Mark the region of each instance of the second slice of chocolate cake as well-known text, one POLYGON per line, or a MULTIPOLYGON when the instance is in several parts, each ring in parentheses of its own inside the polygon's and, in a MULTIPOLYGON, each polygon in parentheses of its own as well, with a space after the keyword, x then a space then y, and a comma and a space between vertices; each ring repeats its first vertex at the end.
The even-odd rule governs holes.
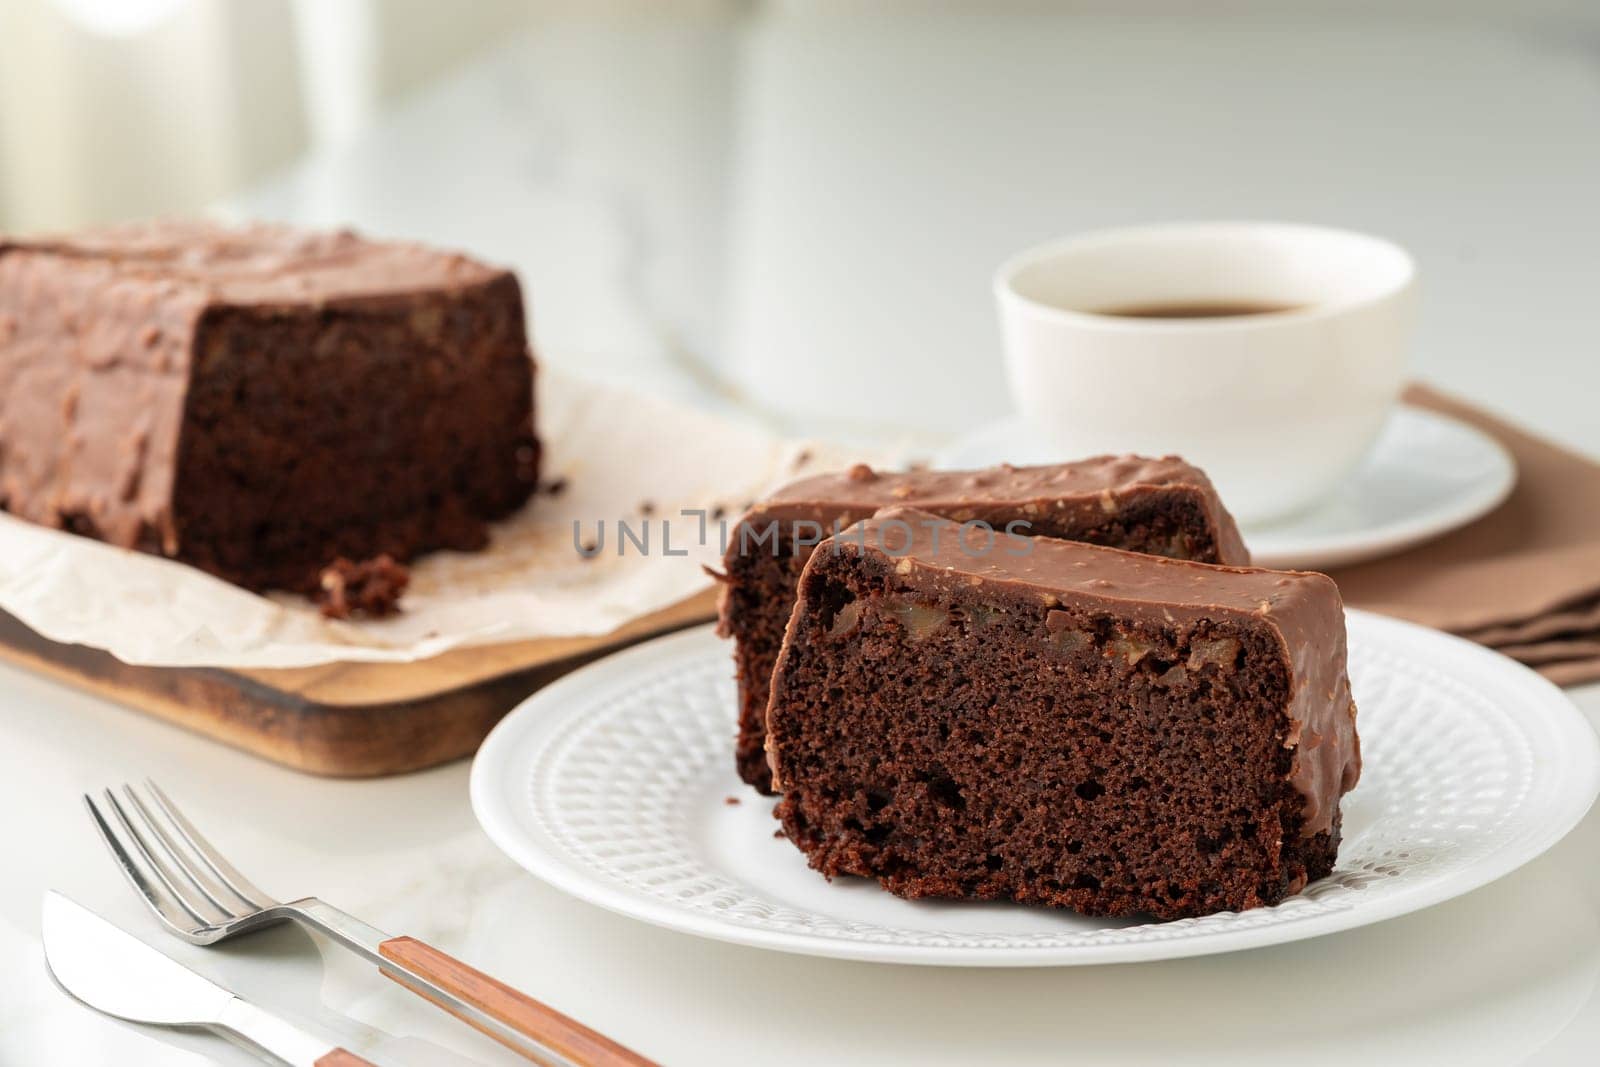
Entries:
POLYGON ((1359 747, 1348 681, 1342 605, 1335 584, 1323 575, 1197 564, 1048 539, 986 539, 924 512, 890 508, 818 547, 806 567, 772 684, 766 735, 784 830, 819 872, 873 877, 899 896, 1001 899, 1066 907, 1088 914, 1147 914, 1166 919, 1275 904, 1332 870, 1340 838, 1340 799, 1359 777, 1359 747))
POLYGON ((720 608, 720 634, 734 637, 740 711, 735 763, 743 780, 765 793, 772 792, 764 744, 768 686, 793 603, 796 582, 815 544, 828 534, 889 505, 909 505, 959 521, 981 522, 1000 532, 1013 522, 1025 534, 1073 539, 1170 557, 1243 565, 1250 560, 1236 525, 1203 472, 1177 457, 1151 458, 1126 455, 1099 457, 1065 464, 1022 468, 1006 466, 976 471, 876 472, 863 465, 794 482, 752 507, 732 530, 724 562, 726 574, 720 608))

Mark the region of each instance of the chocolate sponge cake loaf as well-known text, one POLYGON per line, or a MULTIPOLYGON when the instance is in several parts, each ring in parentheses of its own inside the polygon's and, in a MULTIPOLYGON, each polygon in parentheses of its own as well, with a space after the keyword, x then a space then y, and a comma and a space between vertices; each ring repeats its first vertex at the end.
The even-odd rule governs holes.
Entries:
POLYGON ((1106 456, 1067 464, 1026 468, 1002 467, 979 471, 921 471, 882 474, 864 466, 796 481, 753 507, 729 533, 718 632, 734 638, 739 710, 736 762, 741 778, 762 792, 771 792, 764 740, 768 684, 794 600, 795 584, 815 544, 828 534, 891 504, 912 506, 962 522, 983 522, 998 532, 1010 527, 1021 533, 1071 539, 1171 557, 1229 564, 1248 564, 1249 557, 1236 526, 1203 472, 1175 457, 1106 456))
POLYGON ((1049 539, 999 540, 991 549, 953 523, 911 510, 888 509, 822 545, 811 555, 773 680, 767 732, 784 831, 819 872, 873 877, 899 896, 1001 899, 1058 906, 1096 915, 1146 914, 1166 919, 1275 904, 1332 870, 1340 838, 1340 797, 1356 783, 1360 765, 1340 595, 1326 576, 1198 564, 1049 539))
POLYGON ((133 225, 64 239, 0 240, 0 506, 25 519, 188 562, 246 587, 314 590, 321 570, 336 559, 407 558, 434 548, 478 548, 487 541, 487 522, 517 509, 534 489, 540 450, 532 426, 532 374, 519 285, 509 272, 424 247, 262 225, 234 228, 189 222, 133 225))

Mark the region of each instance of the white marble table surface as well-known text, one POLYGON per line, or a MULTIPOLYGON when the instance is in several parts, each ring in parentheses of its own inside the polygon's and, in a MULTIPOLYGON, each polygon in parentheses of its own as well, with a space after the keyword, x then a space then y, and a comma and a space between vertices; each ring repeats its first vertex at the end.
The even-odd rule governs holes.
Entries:
MULTIPOLYGON (((517 265, 528 283, 543 358, 713 404, 744 404, 779 423, 851 433, 948 433, 1004 411, 984 277, 1004 251, 1060 231, 1147 218, 1269 215, 1346 224, 1396 235, 1418 251, 1429 287, 1417 357, 1422 374, 1600 456, 1595 248, 1600 246, 1600 58, 1589 36, 1453 24, 1196 23, 928 20, 851 25, 804 19, 552 30, 520 43, 395 111, 380 127, 232 204, 233 210, 447 240, 517 265), (808 387, 786 388, 785 361, 806 352, 890 389, 888 401, 821 406, 808 387)), ((517 870, 479 832, 468 808, 466 763, 381 782, 340 782, 299 776, 24 672, 1 668, 0 1064, 256 1062, 213 1036, 162 1032, 108 1021, 66 998, 46 977, 38 937, 40 893, 57 887, 242 993, 385 1063, 519 1063, 501 1049, 294 929, 266 933, 225 949, 193 949, 161 936, 110 865, 79 806, 79 792, 146 775, 159 779, 257 881, 282 894, 319 893, 385 928, 428 939, 668 1063, 1391 1063, 1592 1063, 1600 1041, 1600 813, 1526 869, 1449 904, 1348 934, 1227 956, 1134 966, 998 972, 859 965, 719 945, 644 926, 566 897, 517 870)), ((1600 725, 1600 685, 1571 692, 1600 725)))

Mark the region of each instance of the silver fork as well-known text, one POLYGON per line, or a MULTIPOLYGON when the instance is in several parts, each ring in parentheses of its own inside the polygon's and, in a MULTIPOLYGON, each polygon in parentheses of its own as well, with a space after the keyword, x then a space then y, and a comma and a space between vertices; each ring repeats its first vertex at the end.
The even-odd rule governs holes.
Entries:
POLYGON ((651 1062, 574 1020, 416 939, 389 935, 312 896, 281 903, 246 880, 203 836, 152 781, 145 781, 149 803, 129 784, 121 787, 126 806, 112 790, 104 790, 103 807, 86 793, 83 798, 99 833, 130 883, 169 931, 194 944, 209 945, 286 921, 297 921, 372 962, 384 974, 531 1060, 556 1067, 653 1067, 651 1062))

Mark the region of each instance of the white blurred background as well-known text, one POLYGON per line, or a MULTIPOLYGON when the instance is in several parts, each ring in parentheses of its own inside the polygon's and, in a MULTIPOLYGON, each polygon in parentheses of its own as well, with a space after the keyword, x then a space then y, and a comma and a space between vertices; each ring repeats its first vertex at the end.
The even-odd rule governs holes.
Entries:
POLYGON ((1600 323, 1600 5, 1589 0, 1233 0, 1089 0, 1052 4, 769 2, 560 3, 547 0, 7 0, 0 4, 0 226, 21 232, 200 210, 358 228, 454 245, 518 267, 530 294, 536 343, 546 361, 744 411, 786 427, 837 433, 950 435, 1007 411, 988 283, 994 264, 1018 247, 1096 226, 1186 218, 1269 218, 1324 223, 1381 233, 1410 246, 1422 263, 1425 302, 1416 355, 1417 374, 1511 414, 1536 410, 1546 432, 1586 442, 1598 433, 1588 390, 1560 388, 1571 369, 1595 361, 1600 323))

